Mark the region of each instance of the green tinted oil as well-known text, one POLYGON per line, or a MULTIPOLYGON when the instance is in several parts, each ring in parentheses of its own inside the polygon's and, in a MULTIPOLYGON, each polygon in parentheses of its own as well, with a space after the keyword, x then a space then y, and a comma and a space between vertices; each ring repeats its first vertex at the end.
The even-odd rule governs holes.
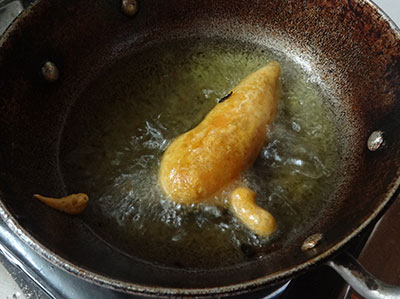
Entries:
POLYGON ((84 92, 71 109, 64 134, 60 159, 68 193, 85 192, 90 196, 89 205, 81 219, 105 240, 130 256, 167 266, 193 268, 209 268, 233 265, 247 261, 263 251, 270 251, 271 246, 294 235, 324 208, 334 187, 339 158, 336 126, 326 97, 301 68, 285 56, 255 45, 210 40, 201 42, 184 41, 154 46, 125 58, 104 73, 84 92), (256 236, 240 223, 229 210, 209 205, 188 206, 172 203, 161 194, 157 179, 157 174, 163 152, 174 138, 196 126, 213 107, 243 78, 272 60, 278 60, 282 66, 282 92, 278 117, 268 133, 269 142, 262 150, 253 168, 243 174, 241 181, 257 192, 259 204, 271 212, 277 218, 278 230, 272 237, 265 239, 256 236))

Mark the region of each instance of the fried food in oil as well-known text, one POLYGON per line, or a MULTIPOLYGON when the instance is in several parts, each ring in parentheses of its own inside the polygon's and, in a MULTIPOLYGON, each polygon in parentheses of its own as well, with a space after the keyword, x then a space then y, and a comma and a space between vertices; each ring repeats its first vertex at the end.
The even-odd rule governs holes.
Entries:
POLYGON ((232 209, 236 216, 252 231, 256 234, 265 237, 271 234, 276 230, 277 226, 275 218, 269 212, 257 205, 256 200, 256 193, 249 189, 244 187, 239 187, 234 190, 230 195, 229 202, 232 209))
POLYGON ((46 197, 38 194, 34 194, 33 197, 39 200, 49 206, 60 211, 64 212, 68 214, 75 215, 83 212, 86 207, 88 203, 88 196, 82 192, 77 194, 72 194, 68 196, 61 198, 56 198, 46 197))
MULTIPOLYGON (((171 200, 184 204, 195 204, 205 201, 218 194, 225 188, 237 181, 243 171, 247 169, 252 165, 266 141, 266 129, 268 124, 272 123, 276 115, 279 92, 280 65, 276 62, 272 62, 248 76, 239 83, 223 101, 216 105, 198 126, 175 139, 168 148, 162 158, 159 173, 159 180, 162 190, 171 200)), ((267 229, 262 229, 257 225, 246 220, 252 217, 251 213, 259 212, 260 207, 255 205, 255 194, 250 190, 244 193, 242 189, 233 191, 230 202, 234 213, 247 227, 257 234, 266 236, 274 231, 276 227, 275 221, 265 220, 259 222, 264 224, 270 223, 267 229)), ((272 215, 265 211, 270 215, 259 218, 271 219, 272 215)))

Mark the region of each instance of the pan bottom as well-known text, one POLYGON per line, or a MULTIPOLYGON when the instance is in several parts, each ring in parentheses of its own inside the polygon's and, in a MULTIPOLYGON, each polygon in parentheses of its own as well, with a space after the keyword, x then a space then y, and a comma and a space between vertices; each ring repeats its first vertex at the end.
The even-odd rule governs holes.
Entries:
POLYGON ((61 145, 60 159, 65 182, 69 193, 84 192, 90 195, 90 204, 81 219, 112 246, 133 257, 174 268, 205 269, 236 265, 278 251, 318 220, 319 212, 330 207, 329 196, 333 189, 336 178, 339 147, 337 127, 332 112, 329 108, 329 99, 307 73, 283 54, 258 45, 222 40, 196 40, 188 39, 152 46, 127 56, 102 73, 77 100, 68 117, 61 145), (262 150, 253 168, 243 175, 242 180, 257 191, 259 204, 271 212, 277 218, 279 229, 270 239, 263 239, 251 233, 227 210, 205 204, 193 208, 172 203, 162 195, 157 184, 157 173, 161 155, 172 139, 197 125, 219 100, 244 77, 271 60, 278 60, 283 68, 282 80, 283 90, 278 116, 273 129, 268 132, 269 142, 262 150))

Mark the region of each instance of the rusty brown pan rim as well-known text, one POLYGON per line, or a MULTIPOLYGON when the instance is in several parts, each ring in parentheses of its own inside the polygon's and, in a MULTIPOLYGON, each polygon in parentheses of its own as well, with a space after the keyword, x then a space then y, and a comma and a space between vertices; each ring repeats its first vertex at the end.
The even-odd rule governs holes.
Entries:
MULTIPOLYGON (((100 286, 127 293, 154 296, 172 296, 176 295, 185 296, 205 296, 228 295, 237 294, 250 289, 257 289, 264 286, 288 280, 294 275, 304 271, 316 264, 326 261, 372 222, 382 211, 386 206, 390 200, 394 198, 400 186, 400 168, 396 173, 396 179, 377 208, 371 213, 369 217, 340 241, 330 248, 321 253, 312 257, 307 261, 296 266, 246 282, 221 287, 203 288, 194 288, 186 289, 148 286, 112 279, 103 275, 100 275, 73 264, 44 246, 19 224, 6 207, 2 200, 0 192, 0 216, 9 228, 26 244, 37 253, 53 264, 76 277, 80 278, 100 286)), ((22 12, 19 16, 8 28, 0 38, 0 47, 2 47, 7 38, 14 30, 35 7, 39 1, 36 1, 22 12)), ((370 0, 364 0, 364 2, 375 8, 380 15, 388 22, 391 27, 397 34, 397 38, 400 39, 400 29, 380 7, 370 0)))

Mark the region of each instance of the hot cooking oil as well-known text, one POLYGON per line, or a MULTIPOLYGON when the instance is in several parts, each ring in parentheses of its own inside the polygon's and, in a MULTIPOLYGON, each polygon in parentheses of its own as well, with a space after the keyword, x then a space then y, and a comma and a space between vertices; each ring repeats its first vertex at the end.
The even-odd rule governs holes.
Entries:
POLYGON ((183 40, 151 46, 144 51, 132 54, 104 72, 79 99, 71 110, 64 133, 73 144, 63 144, 60 156, 66 186, 69 192, 86 192, 90 197, 90 203, 82 219, 99 235, 108 242, 131 256, 166 266, 192 268, 209 268, 239 264, 255 257, 276 242, 283 242, 293 236, 328 204, 330 194, 333 189, 338 167, 339 151, 337 128, 329 104, 329 99, 302 68, 282 54, 259 45, 219 40, 183 40), (272 60, 278 60, 282 67, 282 89, 278 117, 268 131, 269 142, 262 150, 253 167, 242 175, 241 180, 257 192, 258 203, 277 217, 278 231, 268 239, 257 237, 240 223, 229 210, 207 204, 185 206, 171 202, 163 196, 158 185, 157 174, 163 152, 174 138, 196 126, 213 107, 243 78, 272 60))

